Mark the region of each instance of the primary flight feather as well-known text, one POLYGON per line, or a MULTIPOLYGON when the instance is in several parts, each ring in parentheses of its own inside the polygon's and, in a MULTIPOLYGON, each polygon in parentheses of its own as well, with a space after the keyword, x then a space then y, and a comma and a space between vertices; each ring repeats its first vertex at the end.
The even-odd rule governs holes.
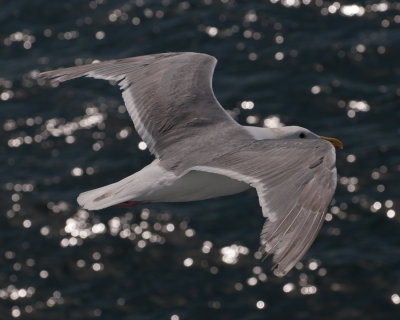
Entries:
POLYGON ((80 194, 77 201, 84 209, 97 210, 117 205, 129 206, 144 202, 180 202, 201 200, 239 193, 252 187, 256 189, 266 222, 261 233, 261 249, 265 255, 272 254, 277 276, 283 276, 300 260, 314 240, 324 220, 325 214, 336 187, 335 148, 342 148, 341 142, 336 139, 319 136, 304 128, 294 126, 275 129, 241 126, 223 109, 215 97, 212 88, 212 77, 216 61, 215 57, 198 53, 165 53, 115 60, 45 72, 40 75, 60 82, 84 76, 93 78, 117 81, 122 91, 123 99, 137 131, 155 158, 153 162, 138 172, 118 182, 80 194))

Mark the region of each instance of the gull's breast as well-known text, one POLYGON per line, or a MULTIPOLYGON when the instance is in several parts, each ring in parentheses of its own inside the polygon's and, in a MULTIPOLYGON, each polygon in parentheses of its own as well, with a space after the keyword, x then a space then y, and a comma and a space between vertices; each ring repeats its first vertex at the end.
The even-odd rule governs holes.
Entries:
POLYGON ((175 181, 171 184, 155 190, 149 194, 147 201, 156 202, 181 202, 202 200, 236 194, 245 191, 251 187, 247 184, 222 175, 212 173, 196 171, 191 171, 175 181))

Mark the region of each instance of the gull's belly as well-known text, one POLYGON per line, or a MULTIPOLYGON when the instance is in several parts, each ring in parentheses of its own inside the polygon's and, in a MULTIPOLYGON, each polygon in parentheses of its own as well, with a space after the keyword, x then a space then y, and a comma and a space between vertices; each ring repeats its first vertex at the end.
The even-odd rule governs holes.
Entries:
POLYGON ((242 192, 250 188, 248 184, 238 181, 222 175, 198 171, 191 171, 182 177, 174 181, 172 184, 155 189, 147 196, 145 200, 153 202, 181 202, 201 200, 213 198, 230 195, 242 192))

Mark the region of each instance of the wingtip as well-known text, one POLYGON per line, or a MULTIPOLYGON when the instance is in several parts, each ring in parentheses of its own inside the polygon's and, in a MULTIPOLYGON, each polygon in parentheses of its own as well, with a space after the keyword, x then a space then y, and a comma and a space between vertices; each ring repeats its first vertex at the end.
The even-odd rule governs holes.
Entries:
POLYGON ((275 262, 271 269, 272 270, 274 275, 280 278, 284 277, 285 276, 291 271, 294 266, 294 264, 292 265, 287 265, 283 264, 280 262, 276 263, 275 262))
POLYGON ((38 76, 39 77, 43 78, 47 78, 54 77, 54 74, 59 70, 57 69, 52 69, 54 70, 49 70, 40 72, 38 76))
POLYGON ((37 77, 41 79, 44 79, 49 78, 51 77, 47 74, 51 71, 45 71, 40 73, 39 73, 37 77))
POLYGON ((57 73, 57 70, 53 70, 51 71, 45 71, 38 74, 38 79, 47 79, 51 81, 55 81, 59 82, 58 79, 62 76, 64 75, 57 73))
POLYGON ((287 272, 283 270, 280 270, 279 267, 280 266, 276 267, 276 269, 273 269, 273 271, 274 275, 280 278, 284 278, 282 277, 286 276, 287 272))
POLYGON ((84 203, 82 195, 84 193, 80 193, 76 200, 80 208, 84 209, 88 209, 86 208, 85 207, 85 203, 84 203))

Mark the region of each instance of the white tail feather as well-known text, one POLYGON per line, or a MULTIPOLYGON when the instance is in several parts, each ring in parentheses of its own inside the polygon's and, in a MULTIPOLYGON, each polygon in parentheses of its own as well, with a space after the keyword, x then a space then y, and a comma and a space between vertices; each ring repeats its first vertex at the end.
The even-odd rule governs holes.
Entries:
POLYGON ((129 192, 129 186, 130 182, 133 182, 133 175, 132 175, 118 182, 99 188, 82 193, 78 196, 77 201, 79 205, 85 209, 92 210, 98 210, 112 206, 132 199, 134 196, 134 194, 129 192))
POLYGON ((112 206, 129 200, 138 201, 161 201, 169 198, 164 195, 160 196, 160 190, 162 195, 165 187, 171 184, 176 180, 176 176, 172 173, 167 171, 158 164, 160 160, 156 160, 144 168, 140 171, 121 180, 115 183, 99 188, 82 193, 78 196, 77 201, 84 209, 93 210, 98 210, 112 206))

